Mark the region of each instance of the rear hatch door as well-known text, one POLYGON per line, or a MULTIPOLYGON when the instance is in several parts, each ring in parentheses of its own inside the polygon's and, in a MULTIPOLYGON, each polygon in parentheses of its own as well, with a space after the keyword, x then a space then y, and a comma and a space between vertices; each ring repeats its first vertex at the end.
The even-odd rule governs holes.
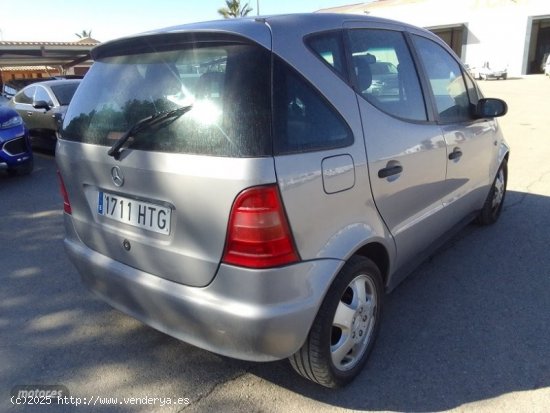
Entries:
POLYGON ((276 182, 271 151, 270 70, 270 51, 245 39, 233 36, 201 42, 197 33, 190 42, 188 36, 176 41, 155 44, 154 37, 147 42, 152 48, 139 53, 127 53, 119 48, 98 58, 76 93, 66 115, 56 157, 71 201, 73 225, 80 240, 90 248, 120 262, 166 279, 193 286, 206 286, 215 275, 223 253, 230 210, 236 195, 247 187, 276 182), (189 108, 158 123, 145 121, 146 127, 136 129, 135 125, 150 117, 162 115, 181 108, 189 108), (132 128, 119 153, 112 157, 108 151, 132 128))

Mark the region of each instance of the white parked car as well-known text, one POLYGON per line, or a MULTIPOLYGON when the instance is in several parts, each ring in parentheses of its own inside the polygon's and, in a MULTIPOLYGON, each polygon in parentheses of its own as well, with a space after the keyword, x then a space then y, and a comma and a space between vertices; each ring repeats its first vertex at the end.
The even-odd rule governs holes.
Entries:
POLYGON ((481 67, 476 67, 471 69, 471 73, 472 73, 475 79, 480 80, 497 79, 501 79, 506 80, 507 78, 507 67, 504 65, 491 65, 489 61, 485 61, 481 67))

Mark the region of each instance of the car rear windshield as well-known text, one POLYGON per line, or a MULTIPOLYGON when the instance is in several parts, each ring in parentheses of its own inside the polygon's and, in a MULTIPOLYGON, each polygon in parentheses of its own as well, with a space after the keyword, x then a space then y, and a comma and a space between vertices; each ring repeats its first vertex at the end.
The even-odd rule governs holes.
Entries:
POLYGON ((62 139, 111 147, 127 131, 142 119, 183 107, 191 109, 182 115, 155 127, 145 128, 131 137, 126 145, 133 149, 218 156, 245 157, 267 156, 271 154, 270 53, 259 46, 234 42, 216 42, 198 43, 194 42, 164 50, 99 58, 83 80, 66 114, 62 131, 62 139))

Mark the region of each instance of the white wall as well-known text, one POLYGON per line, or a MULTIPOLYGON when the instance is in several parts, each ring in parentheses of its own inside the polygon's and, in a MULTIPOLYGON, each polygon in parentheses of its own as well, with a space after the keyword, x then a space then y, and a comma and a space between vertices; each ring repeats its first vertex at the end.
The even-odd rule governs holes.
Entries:
MULTIPOLYGON (((466 63, 475 66, 487 61, 494 65, 501 64, 508 65, 509 75, 514 76, 525 74, 527 69, 528 46, 530 38, 532 17, 550 16, 550 0, 424 0, 394 1, 365 3, 364 9, 358 12, 362 14, 366 11, 369 15, 388 18, 405 22, 418 26, 429 28, 464 24, 468 31, 468 37, 466 46, 463 50, 462 60, 466 63)), ((338 8, 338 12, 346 12, 345 8, 338 8)), ((330 9, 325 9, 324 12, 330 12, 330 9)), ((357 14, 357 5, 354 10, 357 14)))

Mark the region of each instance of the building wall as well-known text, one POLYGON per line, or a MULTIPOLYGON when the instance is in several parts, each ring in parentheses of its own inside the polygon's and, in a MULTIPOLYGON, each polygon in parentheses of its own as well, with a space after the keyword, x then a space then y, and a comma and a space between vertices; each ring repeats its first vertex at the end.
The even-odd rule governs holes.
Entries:
POLYGON ((55 76, 60 74, 59 70, 53 69, 46 70, 44 69, 36 69, 36 70, 21 68, 2 68, 0 71, 0 85, 14 79, 29 79, 46 78, 51 76, 55 76))
POLYGON ((463 61, 473 66, 478 66, 487 60, 493 64, 507 64, 510 76, 526 74, 532 64, 534 53, 532 49, 534 47, 531 34, 533 19, 546 17, 550 19, 550 0, 383 0, 364 4, 359 10, 356 5, 323 10, 320 12, 365 13, 374 16, 389 18, 428 28, 438 28, 464 25, 466 31, 464 44, 461 55, 463 61))

